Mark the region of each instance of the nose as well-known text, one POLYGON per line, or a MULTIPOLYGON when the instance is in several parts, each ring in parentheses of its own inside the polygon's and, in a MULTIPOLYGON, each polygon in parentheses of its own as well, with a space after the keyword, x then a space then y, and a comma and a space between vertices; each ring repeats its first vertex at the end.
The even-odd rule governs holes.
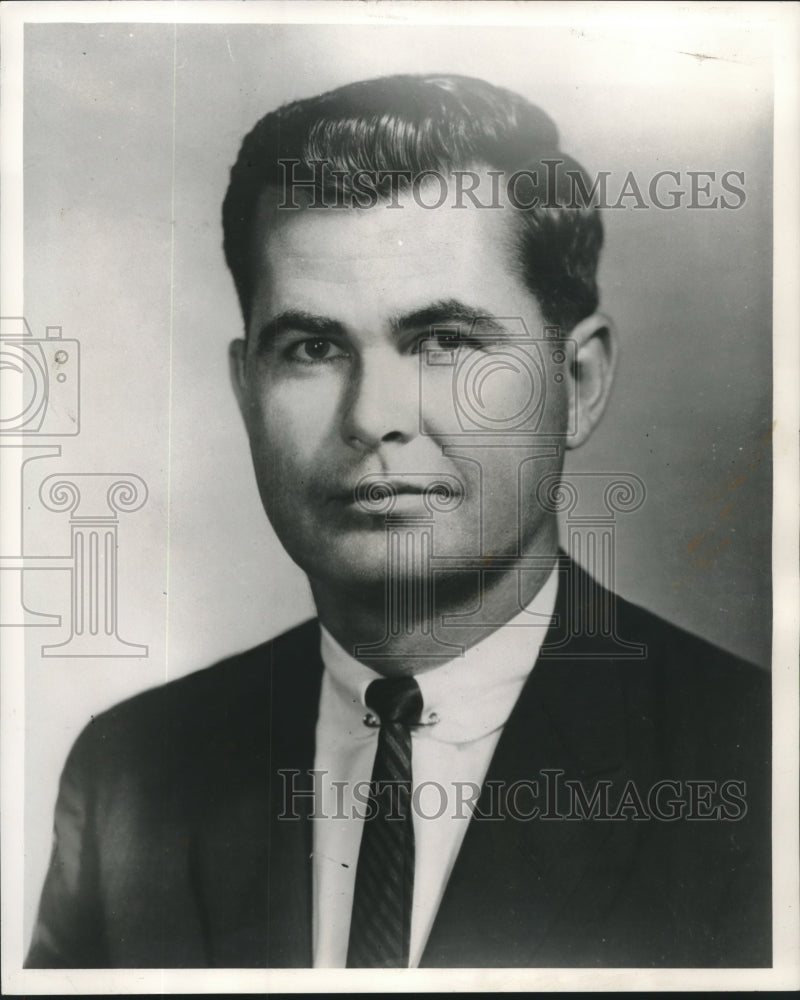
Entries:
POLYGON ((348 444, 368 450, 374 450, 387 443, 407 443, 419 433, 419 369, 417 356, 402 356, 391 350, 364 351, 354 371, 345 402, 342 426, 343 436, 348 444))

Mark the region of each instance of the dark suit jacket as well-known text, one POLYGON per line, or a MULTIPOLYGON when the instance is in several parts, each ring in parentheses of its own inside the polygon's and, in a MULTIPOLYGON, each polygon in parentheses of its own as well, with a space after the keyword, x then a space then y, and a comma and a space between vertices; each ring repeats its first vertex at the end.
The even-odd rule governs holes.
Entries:
MULTIPOLYGON (((598 782, 609 782, 613 801, 631 780, 644 804, 655 783, 669 779, 661 805, 680 797, 699 818, 645 818, 633 798, 617 819, 520 819, 532 801, 519 796, 517 818, 471 820, 423 956, 423 967, 602 966, 770 966, 770 704, 769 675, 617 598, 617 636, 648 647, 644 659, 621 656, 629 649, 597 633, 566 640, 570 619, 590 623, 612 597, 567 563, 553 627, 497 746, 478 809, 489 816, 488 788, 543 778, 542 770, 563 771, 560 780, 579 780, 588 796, 598 782), (718 788, 727 780, 745 783, 727 792, 727 806, 718 788), (685 784, 692 781, 717 782, 715 791, 685 784)), ((63 772, 56 811, 54 850, 27 965, 31 967, 311 967, 311 820, 281 819, 285 769, 303 772, 313 769, 315 727, 322 669, 318 624, 312 621, 241 655, 128 700, 91 721, 74 745, 63 772)))

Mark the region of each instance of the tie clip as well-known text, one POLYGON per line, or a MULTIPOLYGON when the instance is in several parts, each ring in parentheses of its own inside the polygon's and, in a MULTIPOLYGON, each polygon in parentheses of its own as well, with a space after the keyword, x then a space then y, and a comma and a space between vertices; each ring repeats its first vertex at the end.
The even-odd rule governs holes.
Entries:
MULTIPOLYGON (((369 728, 379 728, 381 723, 379 717, 372 712, 368 712, 362 717, 363 724, 369 728)), ((425 720, 418 723, 414 724, 413 728, 422 728, 436 725, 440 720, 438 714, 434 712, 430 712, 425 720)))

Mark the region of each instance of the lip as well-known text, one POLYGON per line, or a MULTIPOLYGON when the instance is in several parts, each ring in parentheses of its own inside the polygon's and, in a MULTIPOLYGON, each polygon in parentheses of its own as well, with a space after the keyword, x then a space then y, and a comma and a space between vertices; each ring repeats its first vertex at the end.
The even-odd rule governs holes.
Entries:
MULTIPOLYGON (((420 478, 426 477, 431 481, 427 484, 390 476, 373 476, 367 489, 380 489, 385 486, 387 491, 397 496, 424 496, 430 493, 440 494, 443 484, 453 496, 462 497, 463 491, 460 485, 454 486, 453 476, 441 474, 420 474, 420 478)), ((364 489, 364 480, 350 486, 335 489, 328 497, 329 502, 350 503, 357 503, 359 492, 364 489)))
POLYGON ((449 514, 461 506, 465 496, 464 485, 460 478, 449 473, 425 473, 384 474, 373 473, 362 476, 353 487, 335 489, 328 500, 349 516, 368 519, 381 518, 392 515, 424 516, 428 518, 442 514, 449 514))
MULTIPOLYGON (((400 496, 405 495, 410 496, 422 496, 427 492, 425 488, 398 483, 386 480, 380 482, 386 482, 387 492, 400 496)), ((336 502, 350 503, 356 503, 358 499, 358 487, 354 486, 350 488, 335 492, 329 499, 336 502)))

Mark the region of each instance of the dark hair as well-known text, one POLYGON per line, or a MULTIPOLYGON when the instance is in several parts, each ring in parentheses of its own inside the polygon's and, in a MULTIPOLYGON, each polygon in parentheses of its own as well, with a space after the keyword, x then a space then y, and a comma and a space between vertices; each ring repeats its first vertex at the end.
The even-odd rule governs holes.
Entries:
POLYGON ((285 181, 283 161, 295 161, 294 178, 317 178, 314 161, 326 161, 337 174, 333 183, 340 191, 355 172, 405 171, 414 176, 426 171, 446 172, 480 166, 509 172, 537 170, 538 186, 529 175, 521 178, 527 189, 518 201, 527 205, 538 195, 537 207, 513 209, 519 220, 519 273, 537 299, 544 318, 566 332, 598 306, 596 271, 603 238, 602 224, 596 208, 575 202, 574 181, 566 175, 579 173, 587 191, 586 175, 580 165, 559 150, 557 127, 543 111, 515 93, 474 78, 452 75, 430 76, 398 75, 350 84, 324 94, 285 105, 262 118, 243 141, 223 204, 224 252, 235 283, 246 324, 249 319, 252 294, 253 228, 258 198, 266 186, 279 186, 285 181), (549 160, 567 168, 550 175, 545 163, 549 160), (544 178, 551 187, 544 193, 544 178))

